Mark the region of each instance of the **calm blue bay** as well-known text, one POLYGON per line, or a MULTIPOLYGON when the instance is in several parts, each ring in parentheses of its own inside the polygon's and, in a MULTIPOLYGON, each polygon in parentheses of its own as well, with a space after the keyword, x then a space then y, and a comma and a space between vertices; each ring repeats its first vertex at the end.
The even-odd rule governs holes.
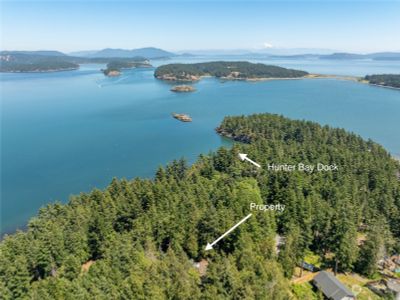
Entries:
MULTIPOLYGON (((226 115, 247 114, 261 112, 279 113, 291 118, 311 120, 343 128, 379 142, 394 155, 400 155, 399 117, 400 113, 400 91, 351 82, 332 79, 273 81, 251 83, 245 82, 221 82, 215 79, 205 79, 195 84, 197 92, 178 95, 169 91, 171 85, 153 78, 154 69, 125 70, 120 78, 105 78, 99 71, 102 65, 83 65, 80 70, 47 74, 1 74, 1 221, 0 234, 22 228, 29 218, 37 213, 38 209, 47 203, 59 200, 65 202, 71 194, 90 191, 93 187, 104 188, 113 177, 152 177, 157 167, 177 158, 184 157, 190 162, 194 161, 200 153, 206 153, 230 142, 219 137, 214 130, 226 115), (193 117, 193 123, 182 123, 170 117, 172 112, 187 113, 193 117)), ((400 73, 400 62, 348 61, 310 61, 288 60, 265 61, 261 62, 326 74, 353 75, 357 76, 375 73, 400 73)), ((168 63, 172 61, 156 61, 155 65, 168 63)), ((184 61, 207 60, 190 58, 184 61)))

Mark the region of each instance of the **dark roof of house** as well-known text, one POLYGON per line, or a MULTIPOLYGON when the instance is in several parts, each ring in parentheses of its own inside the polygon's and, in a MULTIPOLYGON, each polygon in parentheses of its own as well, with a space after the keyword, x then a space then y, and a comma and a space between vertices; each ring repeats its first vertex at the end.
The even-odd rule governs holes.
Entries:
POLYGON ((314 283, 316 287, 322 291, 325 296, 329 299, 336 300, 340 300, 346 297, 355 297, 355 295, 336 278, 332 273, 325 271, 321 271, 314 279, 314 283))

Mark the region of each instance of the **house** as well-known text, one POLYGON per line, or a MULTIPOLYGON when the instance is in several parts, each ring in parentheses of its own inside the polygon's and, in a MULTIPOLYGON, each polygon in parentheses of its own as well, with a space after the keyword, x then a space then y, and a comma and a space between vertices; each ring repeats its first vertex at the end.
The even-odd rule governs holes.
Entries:
POLYGON ((196 262, 195 262, 191 260, 193 267, 195 267, 199 272, 200 276, 205 276, 207 271, 208 264, 209 264, 207 260, 205 259, 200 260, 202 261, 196 262))
POLYGON ((376 281, 370 282, 367 285, 368 288, 375 293, 380 296, 384 298, 390 297, 390 299, 393 299, 400 300, 400 280, 391 278, 387 278, 389 279, 384 279, 376 281))
POLYGON ((356 299, 354 294, 337 279, 332 273, 325 271, 321 271, 318 275, 314 277, 313 284, 323 293, 327 299, 332 300, 351 300, 356 299))
POLYGON ((393 295, 396 300, 399 300, 400 298, 400 282, 396 280, 392 279, 388 279, 386 283, 387 288, 389 292, 393 295))
POLYGON ((285 238, 283 236, 277 235, 275 237, 275 250, 276 254, 279 254, 280 250, 283 246, 285 243, 285 238))

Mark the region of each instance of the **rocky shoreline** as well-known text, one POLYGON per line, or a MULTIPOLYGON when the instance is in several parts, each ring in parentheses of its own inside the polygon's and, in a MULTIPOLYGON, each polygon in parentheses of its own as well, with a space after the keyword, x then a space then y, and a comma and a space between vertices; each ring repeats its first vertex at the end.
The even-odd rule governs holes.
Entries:
POLYGON ((188 74, 181 77, 178 77, 174 75, 168 74, 167 74, 160 76, 156 76, 157 79, 168 81, 181 82, 191 82, 198 81, 203 77, 201 76, 197 76, 188 74))
MULTIPOLYGON (((330 75, 314 74, 308 74, 304 76, 296 77, 240 77, 240 72, 232 72, 231 75, 218 77, 214 76, 208 74, 200 76, 192 75, 188 74, 177 77, 177 76, 170 74, 166 74, 159 76, 154 76, 158 79, 161 80, 177 82, 192 82, 199 81, 204 78, 209 77, 214 77, 221 80, 228 81, 246 81, 255 82, 259 81, 280 80, 289 80, 312 79, 333 79, 344 80, 359 81, 363 78, 360 77, 350 76, 330 75)), ((187 85, 181 85, 184 86, 189 86, 187 85)))
POLYGON ((387 88, 396 90, 400 90, 400 88, 386 85, 376 84, 371 83, 367 82, 360 82, 362 83, 366 83, 372 86, 384 88, 387 88))
POLYGON ((109 77, 117 77, 121 75, 121 72, 117 70, 113 70, 106 72, 107 71, 102 72, 105 73, 103 74, 109 77))
POLYGON ((233 140, 239 142, 247 144, 250 144, 252 140, 251 139, 249 136, 243 135, 236 135, 231 132, 227 131, 224 129, 220 127, 217 127, 215 130, 219 135, 233 140))
POLYGON ((101 70, 105 76, 112 77, 116 77, 121 75, 122 74, 122 70, 129 70, 137 68, 149 68, 153 66, 147 62, 139 62, 119 61, 112 61, 107 64, 107 68, 101 70))

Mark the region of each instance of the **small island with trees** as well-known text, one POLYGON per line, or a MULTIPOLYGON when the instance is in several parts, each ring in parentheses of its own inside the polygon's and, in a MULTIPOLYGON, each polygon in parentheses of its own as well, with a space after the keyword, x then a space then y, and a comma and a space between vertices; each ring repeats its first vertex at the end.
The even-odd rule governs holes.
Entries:
POLYGON ((211 62, 187 64, 183 64, 177 63, 164 65, 157 68, 154 75, 157 78, 162 80, 182 82, 191 82, 200 80, 203 77, 210 76, 227 80, 254 80, 277 79, 289 79, 302 78, 310 74, 304 71, 291 69, 258 63, 252 63, 244 61, 217 61, 215 62, 211 62))
POLYGON ((108 63, 107 64, 107 68, 102 70, 103 74, 107 76, 113 77, 114 76, 118 76, 121 74, 121 70, 126 69, 130 69, 142 67, 147 67, 145 68, 151 67, 151 64, 147 61, 139 61, 119 60, 115 60, 108 63))
POLYGON ((372 75, 368 75, 364 77, 362 81, 364 81, 370 84, 386 87, 396 88, 400 89, 400 74, 376 74, 372 75))

